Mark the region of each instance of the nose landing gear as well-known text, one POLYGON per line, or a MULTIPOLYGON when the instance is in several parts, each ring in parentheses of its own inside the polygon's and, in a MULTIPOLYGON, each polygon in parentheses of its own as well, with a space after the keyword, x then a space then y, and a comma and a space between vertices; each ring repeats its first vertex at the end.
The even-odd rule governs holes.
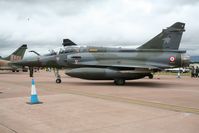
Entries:
POLYGON ((56 79, 56 83, 61 83, 61 79, 56 79))
POLYGON ((54 72, 56 79, 56 83, 59 83, 57 84, 61 83, 61 77, 59 73, 59 70, 56 68, 52 69, 54 70, 54 72))

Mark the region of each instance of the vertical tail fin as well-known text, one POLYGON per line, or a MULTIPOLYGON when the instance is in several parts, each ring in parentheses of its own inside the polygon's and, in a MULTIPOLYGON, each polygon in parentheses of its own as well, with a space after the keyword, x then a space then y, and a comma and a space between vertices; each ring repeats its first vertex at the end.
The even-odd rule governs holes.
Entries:
POLYGON ((24 44, 20 47, 10 55, 8 57, 4 58, 5 60, 14 61, 18 61, 23 59, 25 52, 27 48, 27 46, 28 45, 24 44))
POLYGON ((69 39, 63 39, 63 42, 62 44, 65 48, 65 46, 69 46, 78 45, 76 44, 69 39))
POLYGON ((181 41, 182 35, 185 30, 184 27, 185 29, 185 23, 177 22, 176 23, 166 29, 162 29, 164 30, 159 34, 141 46, 136 49, 164 49, 175 50, 179 49, 179 46, 181 41))

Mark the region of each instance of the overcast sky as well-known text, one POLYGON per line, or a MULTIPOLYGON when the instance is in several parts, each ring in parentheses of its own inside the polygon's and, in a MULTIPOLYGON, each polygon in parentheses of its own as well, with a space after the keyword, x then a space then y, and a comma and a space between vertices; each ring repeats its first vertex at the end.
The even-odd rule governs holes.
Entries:
POLYGON ((178 21, 186 23, 186 31, 183 36, 181 44, 181 49, 187 49, 189 54, 194 55, 199 53, 199 0, 117 0, 0 0, 0 55, 4 56, 8 54, 24 43, 28 44, 29 50, 36 50, 40 53, 46 53, 49 49, 53 49, 61 46, 62 40, 64 38, 68 38, 80 45, 94 45, 103 46, 112 45, 137 46, 141 45, 159 33, 162 29, 167 27, 178 21))

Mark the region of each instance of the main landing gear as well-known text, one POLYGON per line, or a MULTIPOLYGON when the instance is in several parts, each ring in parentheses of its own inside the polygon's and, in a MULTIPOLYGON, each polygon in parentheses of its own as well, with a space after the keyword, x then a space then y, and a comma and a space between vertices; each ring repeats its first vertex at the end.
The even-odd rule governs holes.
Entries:
POLYGON ((125 80, 123 79, 115 79, 114 82, 115 85, 124 85, 125 84, 125 80))
POLYGON ((52 69, 54 70, 54 72, 56 79, 56 83, 59 83, 57 84, 61 83, 61 77, 59 73, 59 70, 56 68, 52 69))
POLYGON ((148 75, 149 79, 153 79, 154 75, 153 77, 153 74, 150 74, 148 75))

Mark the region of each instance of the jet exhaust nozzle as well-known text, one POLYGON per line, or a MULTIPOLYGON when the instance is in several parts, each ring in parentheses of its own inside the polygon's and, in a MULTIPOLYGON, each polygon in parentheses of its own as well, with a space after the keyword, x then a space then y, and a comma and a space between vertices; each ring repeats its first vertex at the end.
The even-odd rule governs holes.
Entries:
POLYGON ((186 54, 182 54, 181 58, 182 66, 183 67, 188 67, 190 64, 190 56, 186 54))

